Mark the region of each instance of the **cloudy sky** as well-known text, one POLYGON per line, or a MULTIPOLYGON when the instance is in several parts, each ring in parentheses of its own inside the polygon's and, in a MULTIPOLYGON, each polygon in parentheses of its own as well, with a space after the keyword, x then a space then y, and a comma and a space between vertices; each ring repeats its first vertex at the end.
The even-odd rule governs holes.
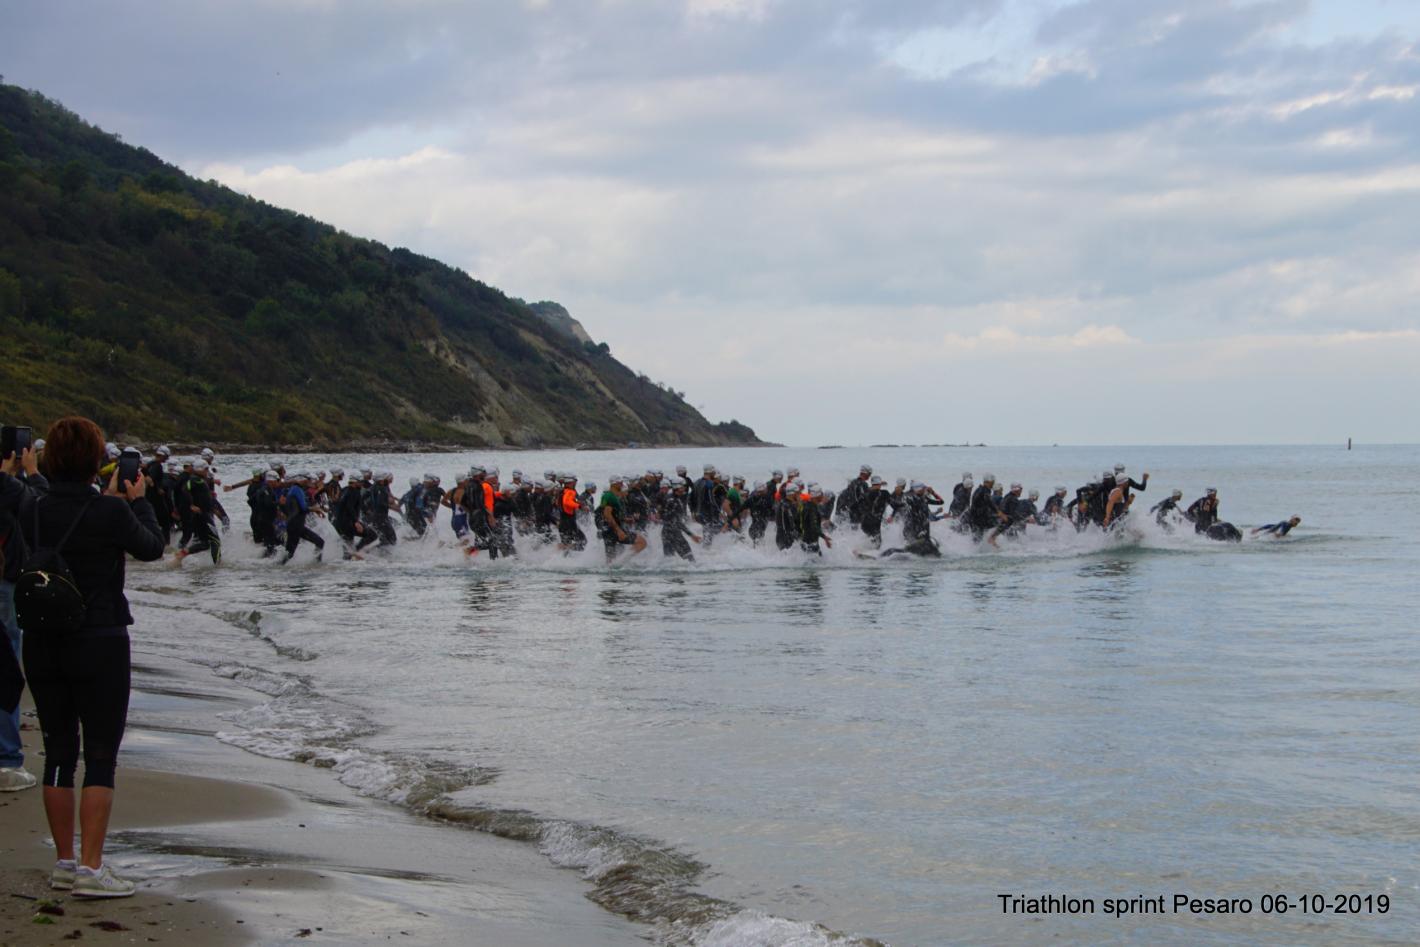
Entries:
POLYGON ((559 300, 630 366, 672 384, 713 419, 739 418, 769 438, 793 444, 897 442, 1086 443, 1417 442, 1420 430, 1420 4, 1409 0, 640 0, 272 0, 261 2, 15 0, 0 15, 0 72, 195 173, 369 237, 438 257, 518 297, 559 300))

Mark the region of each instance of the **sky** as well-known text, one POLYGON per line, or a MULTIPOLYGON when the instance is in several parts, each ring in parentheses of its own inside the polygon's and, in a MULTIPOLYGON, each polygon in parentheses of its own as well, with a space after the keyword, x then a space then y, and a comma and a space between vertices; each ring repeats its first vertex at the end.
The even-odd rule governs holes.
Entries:
POLYGON ((458 267, 516 297, 558 300, 623 362, 681 391, 712 420, 739 419, 768 439, 794 445, 891 443, 1096 444, 1417 442, 1420 426, 1420 3, 1396 0, 485 0, 127 0, 123 3, 11 0, 0 14, 0 73, 202 177, 458 267))

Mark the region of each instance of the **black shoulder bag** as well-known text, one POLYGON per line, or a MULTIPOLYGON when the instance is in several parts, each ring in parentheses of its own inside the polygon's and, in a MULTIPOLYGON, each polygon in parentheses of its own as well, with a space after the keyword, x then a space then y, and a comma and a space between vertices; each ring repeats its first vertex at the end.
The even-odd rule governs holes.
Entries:
POLYGON ((41 545, 39 529, 39 499, 35 504, 35 551, 27 557, 15 584, 14 599, 17 621, 25 633, 50 634, 74 633, 83 626, 88 606, 62 553, 63 548, 79 524, 95 496, 89 496, 57 545, 50 547, 41 545))

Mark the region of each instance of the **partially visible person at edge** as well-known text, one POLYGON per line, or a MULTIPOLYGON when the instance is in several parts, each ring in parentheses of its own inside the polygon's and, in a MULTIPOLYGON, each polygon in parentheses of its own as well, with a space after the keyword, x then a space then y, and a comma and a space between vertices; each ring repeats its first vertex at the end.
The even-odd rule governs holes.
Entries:
POLYGON ((14 585, 27 551, 18 528, 18 514, 23 499, 30 494, 42 495, 47 489, 47 481, 38 472, 35 452, 28 449, 0 460, 0 623, 4 629, 7 645, 0 648, 0 661, 4 662, 3 677, 9 684, 0 707, 0 791, 19 791, 36 786, 36 778, 24 768, 24 757, 20 726, 19 697, 24 686, 18 665, 22 649, 20 628, 16 620, 13 601, 14 585), (10 701, 12 689, 14 706, 10 701))
POLYGON ((47 496, 25 496, 18 517, 24 542, 33 550, 54 542, 75 526, 61 553, 87 606, 82 628, 70 635, 27 635, 23 640, 24 666, 42 730, 45 755, 43 805, 58 857, 50 878, 51 888, 72 891, 76 897, 112 898, 132 895, 134 884, 115 875, 104 861, 104 845, 114 799, 114 774, 126 720, 130 686, 130 652, 128 627, 133 621, 124 592, 125 554, 147 562, 162 558, 165 544, 153 507, 146 498, 146 478, 122 485, 115 471, 101 496, 93 484, 104 458, 104 438, 98 426, 86 418, 68 416, 49 428, 43 468, 51 483, 47 496), (82 738, 84 765, 83 789, 78 801, 79 849, 75 852, 75 777, 82 738))

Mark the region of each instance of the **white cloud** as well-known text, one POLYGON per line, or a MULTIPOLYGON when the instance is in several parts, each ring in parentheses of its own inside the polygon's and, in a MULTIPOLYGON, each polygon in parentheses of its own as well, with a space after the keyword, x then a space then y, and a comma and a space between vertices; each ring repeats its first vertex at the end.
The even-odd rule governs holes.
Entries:
MULTIPOLYGON (((558 299, 630 363, 783 440, 851 440, 829 425, 890 423, 858 408, 864 385, 901 399, 889 422, 911 428, 932 422, 932 401, 956 404, 985 392, 1005 400, 989 414, 1014 440, 1071 438, 1037 426, 1025 391, 1064 405, 1077 396, 1109 398, 1114 383, 1142 386, 1144 403, 1193 400, 1201 378, 1239 398, 1270 398, 1277 386, 1324 390, 1343 368, 1412 392, 1408 374, 1374 369, 1413 349, 1420 254, 1412 223, 1420 211, 1420 124, 1413 121, 1420 63, 1404 24, 1343 39, 1306 29, 1309 17, 1335 15, 1335 5, 1166 0, 913 0, 888 5, 859 0, 686 0, 681 4, 430 1, 396 6, 372 3, 183 8, 207 26, 184 44, 161 4, 77 16, 60 5, 33 6, 0 40, 8 71, 50 78, 65 101, 160 151, 171 143, 198 173, 359 233, 439 257, 517 296, 558 299), (806 402, 789 420, 757 416, 788 386, 806 402), (36 52, 62 39, 74 51, 64 71, 36 52), (115 63, 108 38, 121 28, 136 46, 115 63)), ((1258 434, 1251 417, 1224 411, 1216 424, 1258 434)), ((1409 411, 1394 410, 1390 428, 1420 437, 1409 411)), ((1153 420, 1141 415, 1128 437, 1153 438, 1153 420)))

